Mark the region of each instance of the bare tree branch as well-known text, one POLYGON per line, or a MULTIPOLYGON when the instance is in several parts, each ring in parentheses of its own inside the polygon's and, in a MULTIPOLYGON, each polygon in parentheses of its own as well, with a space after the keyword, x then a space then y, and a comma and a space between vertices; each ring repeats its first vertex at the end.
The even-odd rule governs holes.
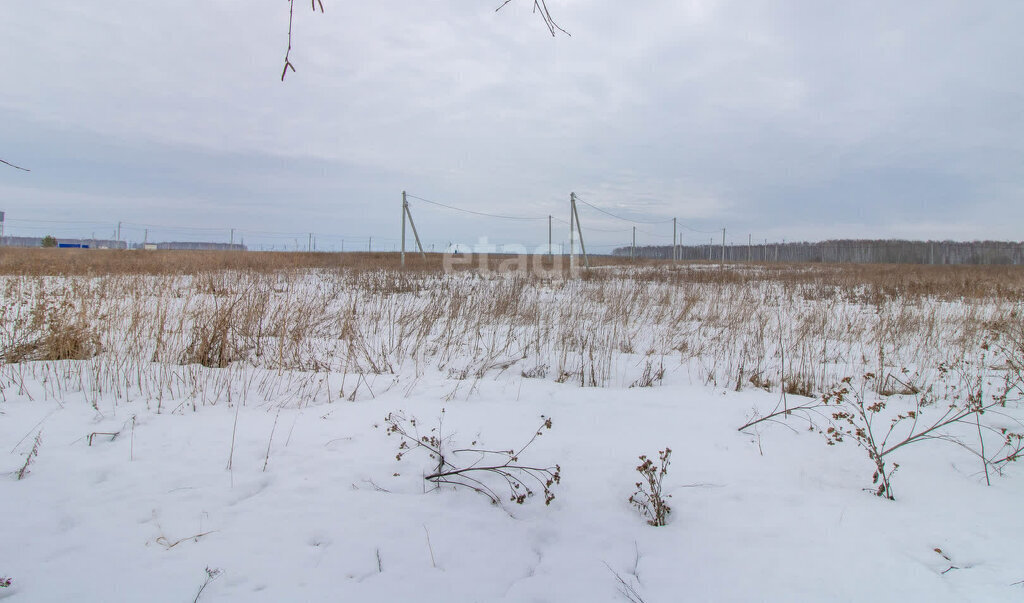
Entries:
MULTIPOLYGON (((284 81, 286 75, 289 69, 296 71, 293 65, 290 61, 290 52, 292 48, 292 37, 294 10, 294 0, 288 0, 289 4, 288 39, 287 49, 284 60, 284 65, 280 81, 284 81)), ((311 6, 314 13, 318 8, 322 14, 324 11, 322 0, 311 0, 311 6)))
MULTIPOLYGON (((553 18, 546 4, 546 0, 534 0, 533 5, 533 13, 539 14, 552 36, 555 36, 557 32, 561 32, 571 37, 571 34, 558 25, 553 18)), ((504 0, 500 6, 496 9, 496 13, 513 1, 514 0, 504 0)))
MULTIPOLYGON (((539 15, 552 36, 556 36, 559 31, 570 37, 572 35, 556 23, 546 4, 546 0, 533 0, 533 12, 539 15)), ((283 82, 288 70, 295 71, 294 65, 290 61, 290 52, 292 48, 292 37, 294 14, 294 0, 289 0, 289 9, 287 46, 281 78, 283 82)), ((324 8, 321 0, 311 0, 311 6, 314 13, 318 10, 323 14, 324 8)), ((514 0, 504 0, 497 8, 495 12, 499 11, 514 0)))
POLYGON ((11 163, 2 159, 0 159, 0 163, 2 163, 11 167, 19 170, 28 172, 32 170, 25 168, 24 168, 11 163))

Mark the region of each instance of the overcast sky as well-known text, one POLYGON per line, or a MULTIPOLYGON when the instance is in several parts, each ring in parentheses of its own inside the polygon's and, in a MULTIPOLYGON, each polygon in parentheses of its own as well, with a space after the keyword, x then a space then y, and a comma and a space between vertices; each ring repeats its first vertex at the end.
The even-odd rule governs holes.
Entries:
MULTIPOLYGON (((300 233, 315 232, 319 248, 364 247, 372 235, 383 249, 398 243, 401 192, 479 212, 539 218, 533 221, 503 220, 459 213, 411 199, 416 225, 429 246, 450 241, 547 244, 547 215, 568 221, 569 192, 610 212, 639 221, 638 243, 670 243, 672 217, 677 217, 685 243, 705 242, 725 227, 729 241, 821 240, 829 237, 1024 240, 1024 1, 863 1, 547 0, 554 17, 572 36, 551 36, 524 0, 495 13, 499 0, 325 1, 325 14, 312 14, 306 1, 296 4, 292 61, 298 71, 279 81, 287 39, 288 3, 284 0, 177 0, 170 2, 51 0, 7 3, 0 21, 0 158, 33 170, 24 172, 0 166, 0 209, 7 212, 7 234, 110 234, 119 220, 132 241, 151 228, 150 239, 225 239, 231 227, 250 244, 305 245, 300 233)), ((631 224, 580 206, 587 242, 599 251, 629 241, 631 224)), ((555 241, 567 239, 567 224, 555 221, 555 241)))

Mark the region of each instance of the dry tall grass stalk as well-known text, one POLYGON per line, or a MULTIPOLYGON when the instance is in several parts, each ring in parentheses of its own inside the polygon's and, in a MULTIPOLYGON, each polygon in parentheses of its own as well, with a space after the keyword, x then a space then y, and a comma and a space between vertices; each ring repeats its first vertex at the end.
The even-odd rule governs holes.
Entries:
POLYGON ((795 395, 815 395, 845 376, 869 371, 879 375, 879 389, 892 393, 928 386, 928 370, 952 358, 974 357, 994 326, 1021 323, 1024 271, 1011 267, 788 266, 744 264, 721 270, 697 263, 672 267, 647 261, 626 267, 608 264, 571 279, 526 273, 480 274, 471 268, 443 274, 439 255, 412 262, 406 271, 395 270, 393 254, 313 254, 4 249, 0 251, 0 355, 0 388, 34 377, 56 398, 70 391, 111 392, 117 399, 142 397, 162 410, 164 400, 190 399, 192 405, 227 403, 249 396, 298 404, 374 395, 364 375, 408 372, 418 377, 431 366, 456 380, 452 395, 470 395, 479 379, 505 373, 539 375, 538 367, 551 367, 554 380, 586 386, 652 385, 681 372, 694 381, 732 388, 759 387, 795 395), (333 393, 326 374, 355 375, 356 389, 333 393), (644 378, 654 356, 658 358, 658 379, 644 378))

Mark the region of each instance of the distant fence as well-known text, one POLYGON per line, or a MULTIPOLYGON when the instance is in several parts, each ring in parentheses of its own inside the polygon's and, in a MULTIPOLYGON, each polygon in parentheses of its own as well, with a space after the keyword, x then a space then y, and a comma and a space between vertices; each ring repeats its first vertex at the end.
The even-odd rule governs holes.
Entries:
MULTIPOLYGON (((846 263, 889 263, 955 265, 1024 265, 1024 242, 977 241, 973 242, 882 240, 833 240, 820 242, 814 242, 725 245, 708 244, 693 246, 681 246, 677 249, 681 260, 723 260, 730 262, 752 261, 767 262, 846 263)), ((635 253, 640 258, 672 259, 672 245, 636 247, 635 253)), ((613 255, 629 257, 631 251, 629 246, 616 248, 613 255)))

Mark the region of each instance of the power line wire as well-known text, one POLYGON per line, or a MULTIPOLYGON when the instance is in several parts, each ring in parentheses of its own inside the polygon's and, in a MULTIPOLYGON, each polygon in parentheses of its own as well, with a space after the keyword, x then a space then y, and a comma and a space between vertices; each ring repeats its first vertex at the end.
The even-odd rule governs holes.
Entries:
POLYGON ((140 227, 147 228, 156 228, 166 230, 189 231, 225 231, 230 230, 229 228, 207 227, 181 226, 175 226, 141 223, 121 222, 122 226, 140 227))
MULTIPOLYGON (((599 207, 584 200, 577 194, 576 197, 577 201, 611 217, 619 220, 638 224, 659 225, 673 222, 673 218, 659 221, 648 221, 638 220, 622 217, 599 207)), ((696 229, 676 220, 677 225, 687 230, 702 234, 716 234, 717 231, 705 231, 696 229)))
POLYGON ((465 209, 446 204, 433 201, 420 197, 406 193, 407 198, 415 199, 426 203, 465 213, 482 216, 503 219, 525 221, 535 221, 548 219, 548 216, 540 217, 525 217, 494 214, 465 209))
MULTIPOLYGON (((611 233, 617 233, 630 232, 630 229, 605 229, 587 226, 586 231, 593 231, 611 233)), ((568 221, 552 216, 553 220, 561 223, 565 225, 571 225, 568 221)))
POLYGON ((672 222, 672 219, 656 221, 647 221, 625 218, 605 210, 582 199, 577 194, 576 199, 580 202, 600 212, 618 220, 639 224, 662 224, 672 222))
POLYGON ((637 232, 650 236, 671 239, 673 235, 655 233, 649 232, 641 229, 637 229, 637 232))
POLYGON ((116 223, 112 222, 88 221, 64 220, 31 219, 15 218, 7 218, 5 222, 16 222, 39 223, 68 224, 81 224, 105 226, 110 226, 116 223))
POLYGON ((689 231, 694 232, 700 234, 707 234, 712 235, 717 234, 721 231, 708 231, 700 230, 690 227, 683 223, 677 222, 678 226, 689 231))

